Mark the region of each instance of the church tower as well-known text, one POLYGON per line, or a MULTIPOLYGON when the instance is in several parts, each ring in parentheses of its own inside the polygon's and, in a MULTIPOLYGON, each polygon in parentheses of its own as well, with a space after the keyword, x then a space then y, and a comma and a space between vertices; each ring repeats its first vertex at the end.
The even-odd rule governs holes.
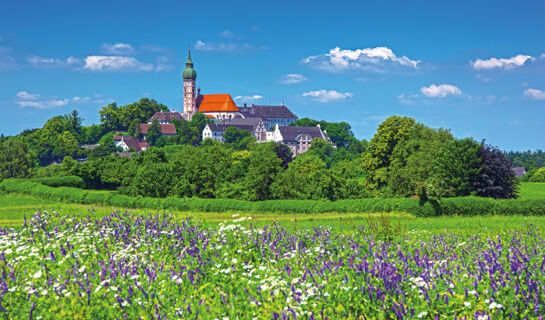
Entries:
POLYGON ((184 70, 182 75, 183 79, 183 114, 187 120, 191 120, 192 115, 197 111, 196 108, 196 72, 193 68, 193 63, 191 59, 190 51, 188 48, 188 57, 186 62, 186 66, 184 70))

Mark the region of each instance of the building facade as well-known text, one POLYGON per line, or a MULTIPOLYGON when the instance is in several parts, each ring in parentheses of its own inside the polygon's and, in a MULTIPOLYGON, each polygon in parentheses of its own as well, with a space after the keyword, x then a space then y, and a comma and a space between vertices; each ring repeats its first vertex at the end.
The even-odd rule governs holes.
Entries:
POLYGON ((272 137, 273 141, 286 145, 291 149, 293 157, 306 152, 310 148, 311 144, 314 139, 322 139, 330 143, 332 143, 326 132, 322 130, 319 125, 314 127, 298 126, 280 126, 276 125, 272 137))

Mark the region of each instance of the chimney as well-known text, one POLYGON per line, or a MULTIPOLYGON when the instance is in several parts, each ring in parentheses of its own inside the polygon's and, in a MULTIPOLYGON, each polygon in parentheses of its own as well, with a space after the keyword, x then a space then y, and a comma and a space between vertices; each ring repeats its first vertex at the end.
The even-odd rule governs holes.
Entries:
POLYGON ((202 95, 200 93, 200 86, 197 90, 197 96, 198 96, 202 95))
POLYGON ((247 107, 247 105, 245 101, 244 103, 244 107, 247 107))

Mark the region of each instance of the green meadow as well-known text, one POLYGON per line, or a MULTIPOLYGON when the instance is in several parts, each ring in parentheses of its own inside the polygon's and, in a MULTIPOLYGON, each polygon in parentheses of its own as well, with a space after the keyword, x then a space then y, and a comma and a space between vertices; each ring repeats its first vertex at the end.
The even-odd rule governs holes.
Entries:
MULTIPOLYGON (((189 218, 196 220, 205 226, 214 227, 238 214, 251 217, 254 224, 259 226, 277 223, 290 230, 301 229, 309 229, 319 226, 331 227, 335 233, 349 234, 370 223, 379 221, 381 217, 386 217, 392 229, 426 231, 436 233, 450 232, 455 233, 489 232, 494 233, 512 229, 519 229, 529 224, 545 228, 545 216, 450 216, 423 218, 402 212, 396 213, 330 213, 308 214, 278 214, 268 213, 250 214, 233 211, 229 212, 189 212, 126 208, 81 204, 68 204, 26 195, 0 193, 0 225, 4 227, 17 227, 21 225, 24 217, 30 218, 36 211, 41 210, 53 211, 75 216, 90 216, 99 218, 107 215, 114 211, 127 211, 137 214, 146 215, 160 213, 172 213, 175 219, 183 220, 189 218)), ((520 199, 545 199, 545 183, 521 183, 520 192, 520 199)))

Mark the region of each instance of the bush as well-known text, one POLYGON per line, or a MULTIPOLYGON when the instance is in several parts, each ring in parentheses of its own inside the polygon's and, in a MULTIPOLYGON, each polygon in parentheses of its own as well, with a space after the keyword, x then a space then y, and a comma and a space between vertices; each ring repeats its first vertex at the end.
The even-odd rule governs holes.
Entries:
POLYGON ((400 198, 372 198, 341 200, 337 201, 303 200, 271 200, 254 202, 234 199, 164 198, 150 198, 136 197, 68 187, 55 188, 28 180, 6 179, 0 183, 0 191, 32 195, 37 197, 72 203, 80 203, 106 205, 128 208, 166 209, 184 211, 217 212, 236 211, 252 213, 297 213, 306 214, 332 212, 347 213, 404 212, 423 217, 458 215, 463 216, 488 215, 545 215, 545 199, 501 199, 497 200, 490 198, 468 197, 445 198, 433 202, 416 199, 400 198))
POLYGON ((35 178, 28 180, 34 182, 35 182, 52 187, 67 187, 80 188, 84 188, 84 182, 82 178, 77 176, 57 176, 55 177, 51 177, 35 178))

